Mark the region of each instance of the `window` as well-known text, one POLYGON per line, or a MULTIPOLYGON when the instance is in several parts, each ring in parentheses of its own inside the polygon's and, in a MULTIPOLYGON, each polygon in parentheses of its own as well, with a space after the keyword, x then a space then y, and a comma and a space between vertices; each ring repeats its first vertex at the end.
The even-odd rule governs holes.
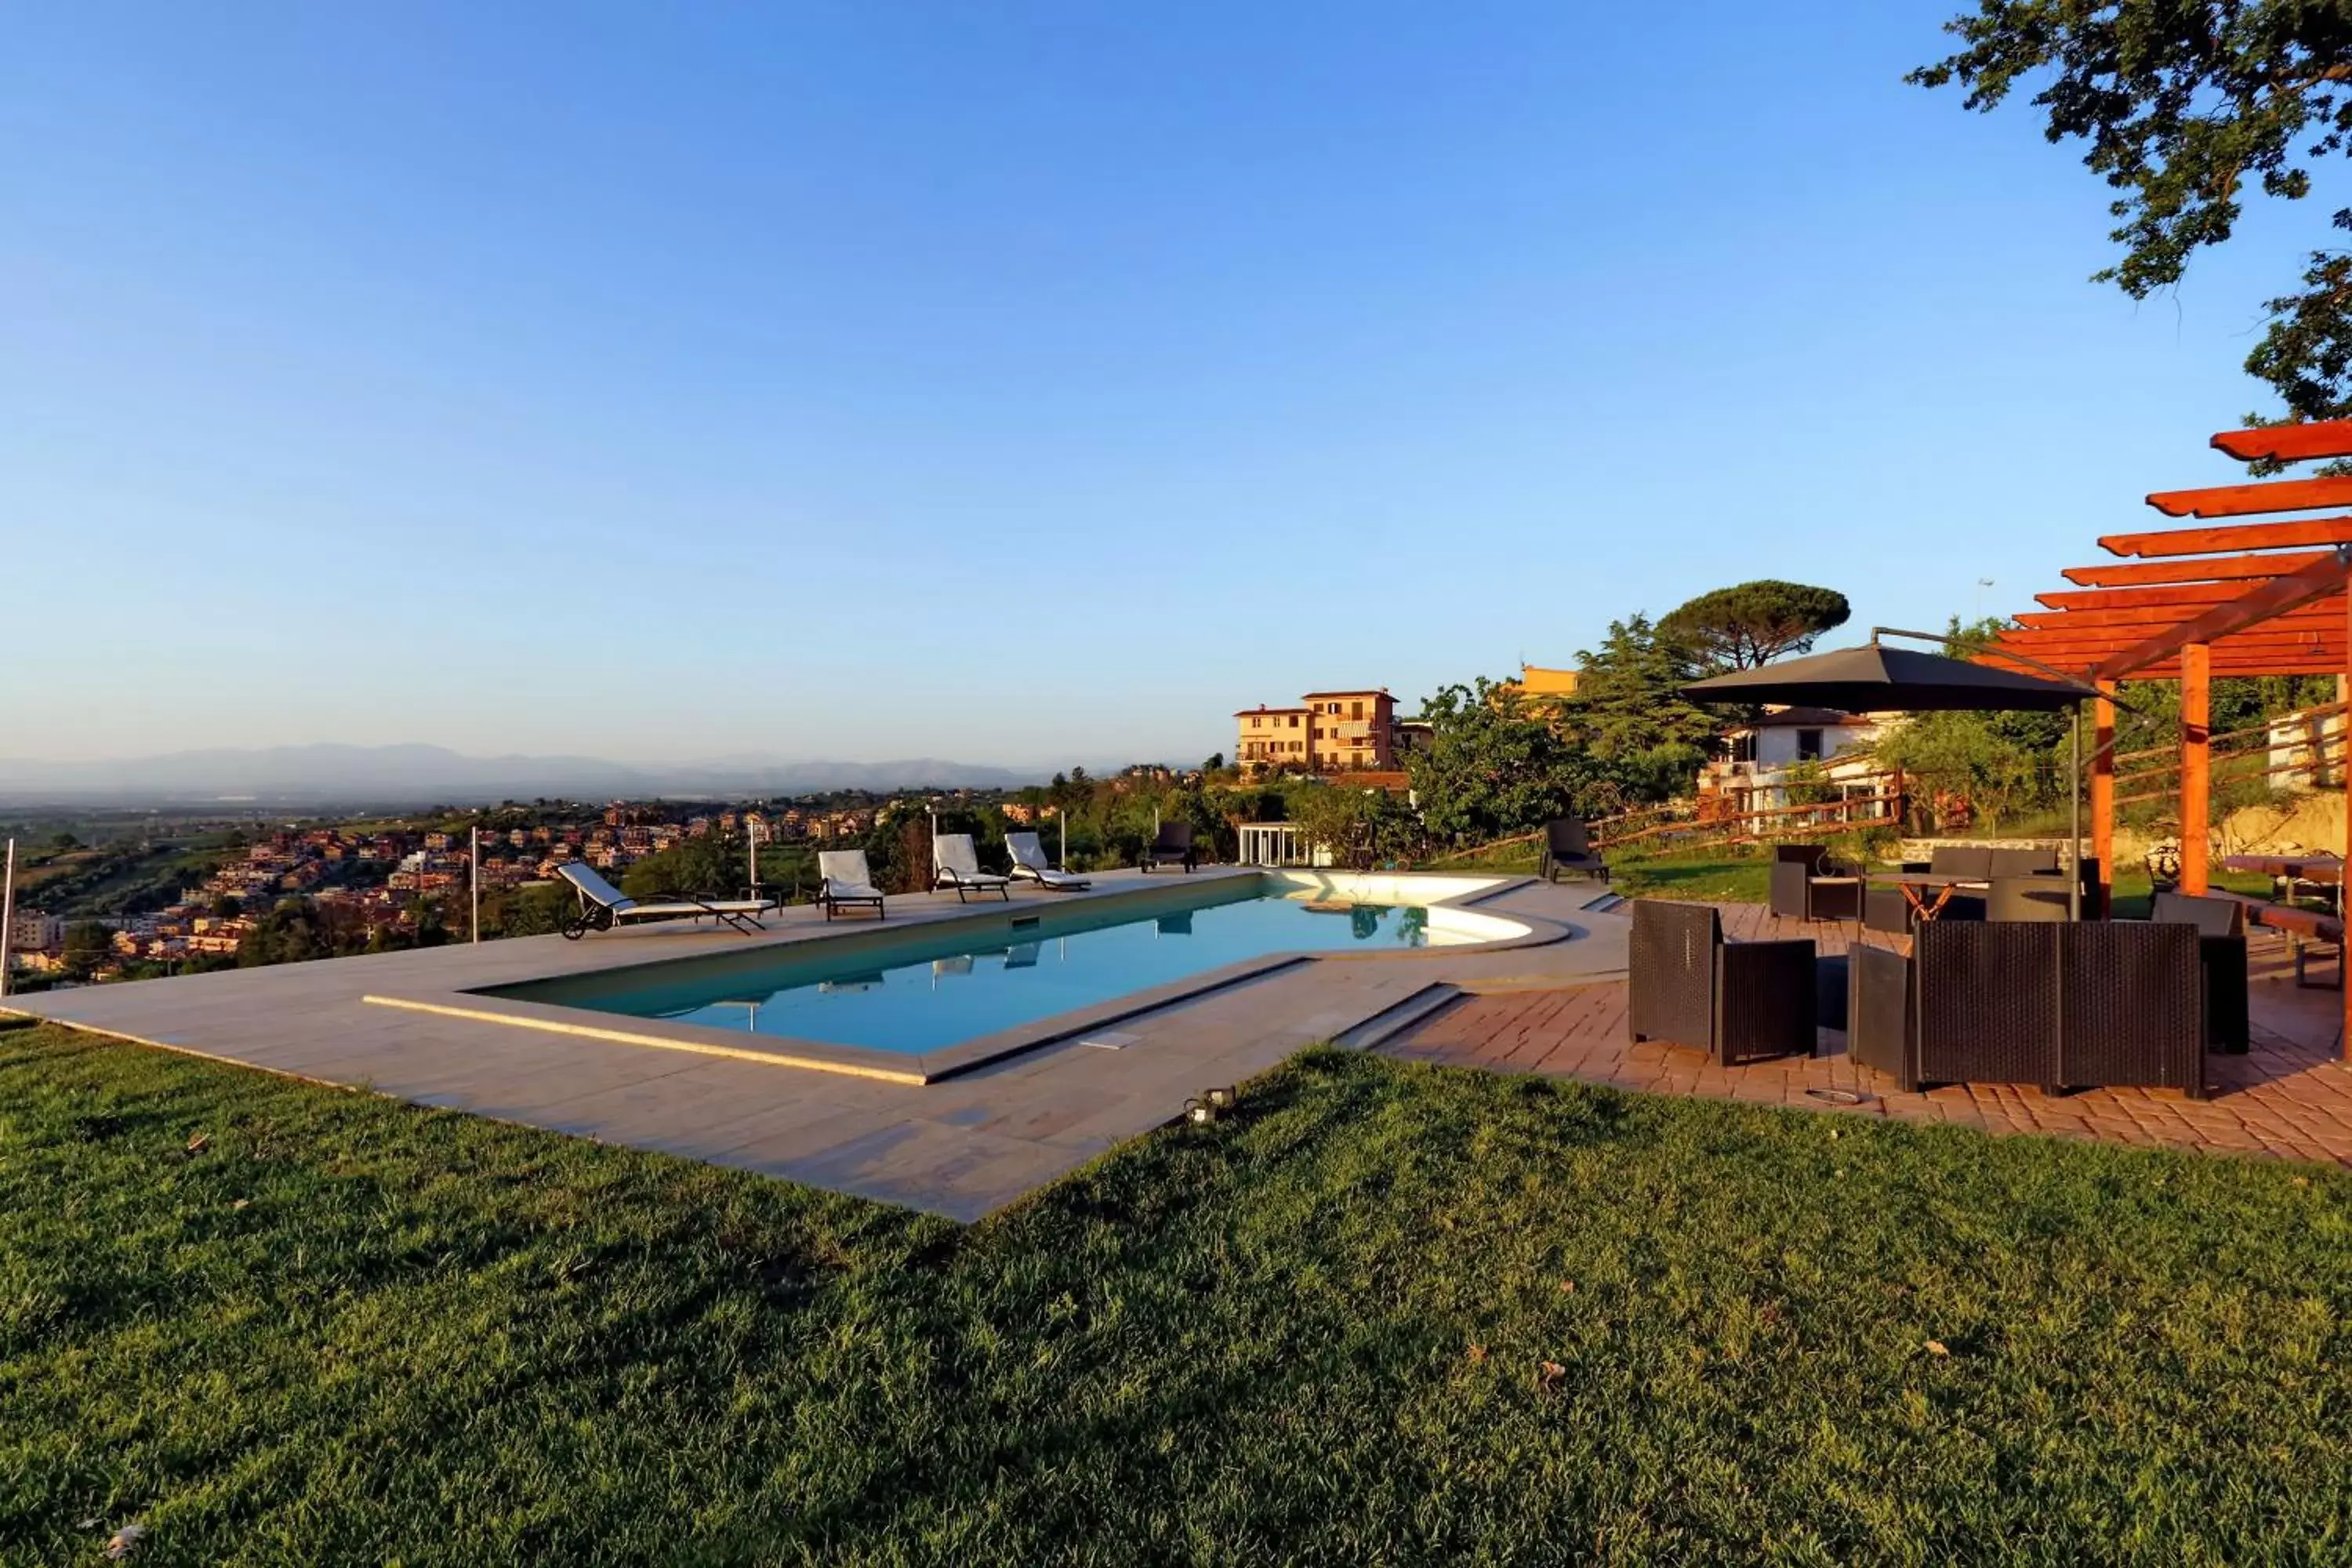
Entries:
POLYGON ((1255 730, 1260 728, 1262 721, 1259 717, 1253 716, 1251 720, 1251 728, 1255 730))
POLYGON ((1815 761, 1822 757, 1823 730, 1817 728, 1805 729, 1801 728, 1797 731, 1796 747, 1798 761, 1815 761))
POLYGON ((1350 718, 1356 720, 1361 720, 1363 716, 1363 703, 1359 700, 1350 704, 1350 718))

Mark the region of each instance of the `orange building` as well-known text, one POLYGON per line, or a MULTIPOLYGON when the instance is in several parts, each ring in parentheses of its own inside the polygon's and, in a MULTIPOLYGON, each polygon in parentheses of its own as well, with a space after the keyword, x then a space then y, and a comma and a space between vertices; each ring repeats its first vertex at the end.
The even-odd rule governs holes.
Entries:
POLYGON ((1299 706, 1238 710, 1235 763, 1247 773, 1285 766, 1313 773, 1389 769, 1396 766, 1401 744, 1394 699, 1384 688, 1307 693, 1299 706))

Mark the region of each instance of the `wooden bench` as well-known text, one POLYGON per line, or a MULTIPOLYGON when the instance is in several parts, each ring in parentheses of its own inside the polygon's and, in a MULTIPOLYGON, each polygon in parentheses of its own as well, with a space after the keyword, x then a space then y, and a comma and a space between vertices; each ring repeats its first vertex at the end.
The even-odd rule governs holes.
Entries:
POLYGON ((2336 947, 2338 954, 2338 971, 2333 988, 2341 988, 2345 983, 2344 921, 2335 914, 2306 910, 2251 896, 2214 889, 2207 896, 2230 900, 2243 905, 2248 923, 2281 932, 2287 938, 2294 962, 2295 984, 2306 985, 2307 942, 2315 942, 2336 947))

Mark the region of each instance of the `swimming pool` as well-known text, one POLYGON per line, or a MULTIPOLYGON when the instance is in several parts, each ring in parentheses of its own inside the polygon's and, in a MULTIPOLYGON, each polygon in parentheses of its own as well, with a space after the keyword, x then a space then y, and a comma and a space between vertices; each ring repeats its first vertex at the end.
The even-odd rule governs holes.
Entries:
POLYGON ((479 994, 511 1001, 918 1057, 1275 954, 1381 954, 1525 936, 1516 922, 1434 901, 1482 885, 1276 876, 1231 879, 1059 910, 1025 902, 998 913, 900 930, 872 927, 786 947, 641 964, 493 988, 479 994))

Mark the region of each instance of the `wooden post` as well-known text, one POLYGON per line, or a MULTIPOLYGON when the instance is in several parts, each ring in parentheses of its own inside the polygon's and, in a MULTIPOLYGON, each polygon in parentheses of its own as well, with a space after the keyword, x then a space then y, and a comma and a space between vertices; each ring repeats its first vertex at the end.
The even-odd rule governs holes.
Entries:
POLYGON ((2115 776, 2114 772, 2115 706, 2112 700, 2118 682, 2102 679, 2095 684, 2104 696, 2093 704, 2095 750, 2090 768, 2089 795, 2092 816, 2092 852, 2098 863, 2101 893, 2096 902, 2101 910, 2111 908, 2115 869, 2115 776))
POLYGON ((2210 644, 2189 643, 2180 651, 2180 892, 2195 897, 2209 891, 2210 795, 2210 644))
MULTIPOLYGON (((2340 715, 2342 742, 2336 776, 2342 785, 2346 807, 2346 840, 2343 850, 2343 867, 2352 868, 2352 704, 2347 704, 2340 715)), ((2341 1057, 2352 1063, 2352 930, 2339 934, 2338 978, 2343 996, 2343 1018, 2339 1035, 2341 1057)), ((2352 690, 2352 594, 2347 594, 2347 677, 2339 678, 2339 696, 2352 690)), ((2339 925, 2345 925, 2352 914, 2346 902, 2347 889, 2339 882, 2337 910, 2339 925)))

